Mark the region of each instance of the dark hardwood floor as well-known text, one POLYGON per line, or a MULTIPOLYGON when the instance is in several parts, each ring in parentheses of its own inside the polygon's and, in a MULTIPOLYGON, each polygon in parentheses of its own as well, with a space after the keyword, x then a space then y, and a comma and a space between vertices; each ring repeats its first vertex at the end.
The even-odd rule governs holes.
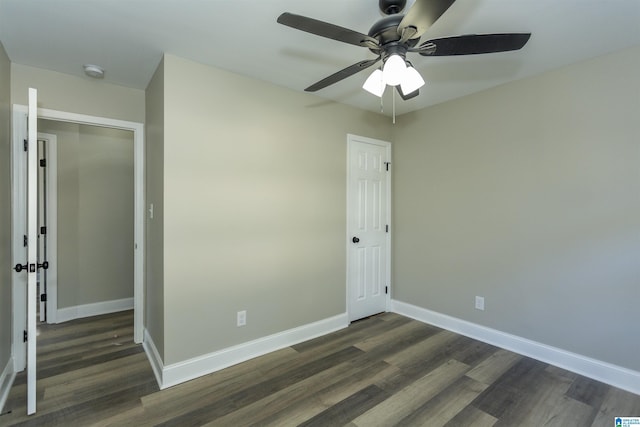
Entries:
POLYGON ((614 426, 614 416, 640 416, 640 396, 632 394, 537 361, 391 313, 383 314, 357 322, 344 330, 287 348, 171 388, 160 391, 141 346, 133 344, 131 311, 54 325, 41 325, 38 346, 38 406, 36 415, 26 417, 26 385, 24 372, 18 375, 0 419, 1 426, 148 426, 152 425, 171 426, 295 426, 547 426, 614 426))

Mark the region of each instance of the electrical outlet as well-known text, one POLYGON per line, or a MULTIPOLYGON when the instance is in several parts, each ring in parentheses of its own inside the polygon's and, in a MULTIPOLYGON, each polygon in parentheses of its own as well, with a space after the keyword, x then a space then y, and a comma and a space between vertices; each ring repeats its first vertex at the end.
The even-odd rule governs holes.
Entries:
POLYGON ((242 310, 237 312, 237 325, 238 327, 247 325, 246 324, 246 310, 242 310))
POLYGON ((485 308, 485 304, 484 297, 478 296, 476 296, 475 299, 475 308, 483 311, 485 308))

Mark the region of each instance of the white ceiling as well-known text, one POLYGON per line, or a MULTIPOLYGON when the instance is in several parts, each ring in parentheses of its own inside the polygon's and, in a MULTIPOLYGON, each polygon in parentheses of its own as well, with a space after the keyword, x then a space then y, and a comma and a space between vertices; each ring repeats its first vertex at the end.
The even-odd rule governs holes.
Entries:
MULTIPOLYGON (((365 33, 381 16, 377 0, 0 0, 0 39, 12 62, 84 77, 82 64, 98 64, 106 69, 105 81, 144 90, 164 52, 300 91, 311 84, 349 65, 375 56, 366 49, 308 34, 276 23, 276 18, 285 11, 314 18, 365 33)), ((521 51, 483 55, 450 57, 424 57, 414 54, 409 58, 427 82, 418 97, 406 102, 396 97, 396 113, 401 114, 565 65, 640 44, 640 0, 459 0, 423 35, 422 40, 453 35, 480 33, 531 32, 533 36, 521 51)), ((380 100, 360 89, 372 68, 317 92, 318 96, 371 111, 381 112, 380 100)), ((387 90, 383 101, 385 115, 391 112, 391 91, 387 90)))

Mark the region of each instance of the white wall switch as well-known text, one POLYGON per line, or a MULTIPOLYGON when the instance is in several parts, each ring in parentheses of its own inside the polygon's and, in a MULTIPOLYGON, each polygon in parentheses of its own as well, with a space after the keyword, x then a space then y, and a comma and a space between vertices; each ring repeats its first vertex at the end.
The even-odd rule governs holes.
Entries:
POLYGON ((475 298, 475 308, 479 310, 483 310, 485 309, 484 298, 485 297, 477 296, 475 298))

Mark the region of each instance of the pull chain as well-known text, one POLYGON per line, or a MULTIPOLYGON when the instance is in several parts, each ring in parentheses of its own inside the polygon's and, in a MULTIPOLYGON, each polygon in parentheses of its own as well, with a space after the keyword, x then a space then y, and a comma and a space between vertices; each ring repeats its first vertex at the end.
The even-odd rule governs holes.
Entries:
POLYGON ((392 90, 392 101, 393 109, 392 113, 393 117, 393 123, 395 126, 396 120, 395 101, 395 95, 396 91, 394 90, 392 90))

